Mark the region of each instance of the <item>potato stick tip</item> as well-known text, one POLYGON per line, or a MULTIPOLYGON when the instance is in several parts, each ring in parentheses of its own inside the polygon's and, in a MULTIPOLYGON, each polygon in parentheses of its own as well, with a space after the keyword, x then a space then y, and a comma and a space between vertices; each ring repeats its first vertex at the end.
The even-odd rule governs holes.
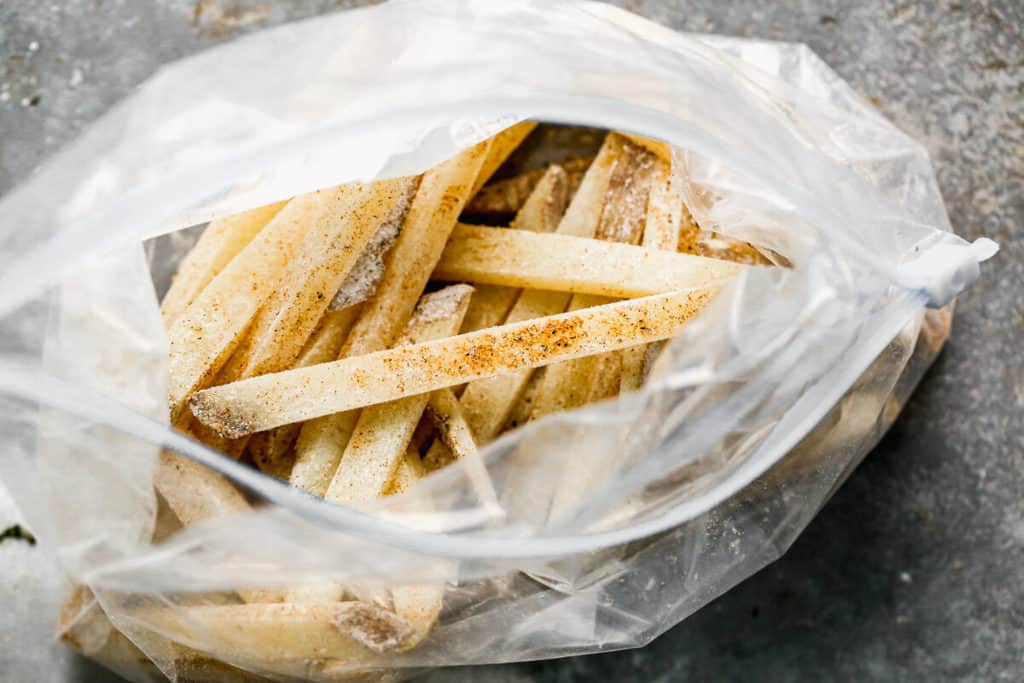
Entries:
POLYGON ((212 429, 225 438, 231 439, 243 437, 256 431, 254 419, 256 413, 247 409, 245 403, 237 402, 221 402, 209 400, 209 396, 203 392, 197 392, 188 399, 189 408, 194 416, 203 424, 212 429))
POLYGON ((458 308, 463 305, 474 292, 474 288, 467 284, 456 284, 425 295, 421 298, 407 324, 407 329, 428 324, 437 320, 454 315, 458 308))
POLYGON ((333 621, 339 631, 374 652, 382 653, 399 649, 415 635, 413 626, 404 619, 390 611, 365 602, 352 602, 340 605, 333 621))

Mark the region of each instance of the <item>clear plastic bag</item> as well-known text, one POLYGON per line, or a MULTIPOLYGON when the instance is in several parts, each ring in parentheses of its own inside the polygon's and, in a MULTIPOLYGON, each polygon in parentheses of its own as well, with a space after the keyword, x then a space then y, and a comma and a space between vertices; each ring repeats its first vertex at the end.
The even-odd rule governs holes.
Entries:
POLYGON ((640 646, 780 555, 893 420, 948 332, 953 297, 973 280, 992 243, 969 245, 952 235, 926 152, 876 113, 803 46, 680 34, 598 2, 399 1, 299 23, 247 37, 164 69, 2 201, 0 236, 0 468, 28 519, 81 587, 63 620, 70 640, 134 680, 236 680, 258 675, 275 680, 348 680, 354 676, 401 677, 423 667, 525 660, 640 646), (214 461, 222 457, 184 440, 166 427, 166 342, 152 282, 171 270, 189 242, 182 229, 218 216, 348 180, 418 173, 523 117, 624 130, 670 141, 693 184, 689 202, 701 226, 781 254, 793 267, 750 271, 729 286, 671 342, 642 392, 534 422, 487 447, 480 460, 459 463, 359 512, 317 501, 229 461, 219 465, 252 496, 253 508, 178 531, 163 517, 150 481, 162 445, 214 461), (415 650, 338 646, 328 623, 291 641, 269 628, 215 621, 216 608, 238 604, 237 591, 327 583, 363 586, 369 592, 413 584, 446 595, 440 621, 415 650), (155 252, 143 243, 162 234, 155 252))

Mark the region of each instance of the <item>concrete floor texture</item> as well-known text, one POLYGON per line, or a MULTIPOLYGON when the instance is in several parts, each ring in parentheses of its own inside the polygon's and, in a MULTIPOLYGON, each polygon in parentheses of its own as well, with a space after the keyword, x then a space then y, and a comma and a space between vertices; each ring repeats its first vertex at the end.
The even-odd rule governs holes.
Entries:
MULTIPOLYGON (((433 672, 428 681, 688 681, 903 680, 1018 681, 1024 673, 1024 130, 1024 4, 1017 0, 818 2, 809 1, 620 0, 617 4, 678 29, 805 42, 895 123, 929 148, 954 228, 969 240, 984 235, 999 241, 1003 251, 984 267, 981 281, 959 301, 951 340, 890 432, 784 557, 643 649, 548 662, 433 672)), ((0 194, 6 191, 164 63, 263 27, 363 3, 320 0, 204 0, 198 13, 196 0, 1 0, 0 5, 0 194), (224 19, 255 9, 252 25, 233 26, 224 19)), ((0 681, 112 681, 116 678, 41 636, 28 644, 18 633, 53 618, 57 571, 38 547, 16 537, 0 541, 0 681)), ((0 530, 21 520, 0 486, 0 530)))

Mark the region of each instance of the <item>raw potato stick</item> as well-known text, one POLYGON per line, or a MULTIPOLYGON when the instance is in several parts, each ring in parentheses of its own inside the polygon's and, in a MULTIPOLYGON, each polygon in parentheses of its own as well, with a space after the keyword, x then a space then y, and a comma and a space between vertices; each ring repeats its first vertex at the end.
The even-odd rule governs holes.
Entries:
POLYGON ((368 184, 354 183, 345 185, 335 198, 327 203, 305 235, 304 241, 287 265, 284 275, 256 316, 248 333, 243 339, 230 362, 232 378, 240 379, 285 369, 293 363, 326 310, 332 297, 345 280, 371 238, 388 216, 400 205, 402 198, 415 179, 397 178, 368 184))
MULTIPOLYGON (((569 191, 566 173, 560 166, 553 165, 543 173, 531 194, 509 227, 516 229, 550 233, 556 229, 569 201, 569 191)), ((461 331, 466 332, 498 325, 504 321, 521 292, 518 288, 485 285, 478 288, 473 297, 461 331)))
POLYGON ((214 517, 250 509, 248 503, 239 491, 220 475, 187 458, 168 451, 161 451, 154 478, 154 484, 183 525, 188 526, 214 517))
MULTIPOLYGON (((294 367, 306 367, 336 359, 346 336, 359 312, 358 305, 335 311, 328 311, 296 362, 294 367)), ((298 435, 299 425, 287 425, 254 435, 248 446, 249 453, 255 465, 262 471, 273 476, 287 480, 292 468, 291 450, 298 435)))
POLYGON ((595 235, 598 240, 628 244, 638 244, 642 237, 651 184, 657 165, 654 157, 634 145, 626 144, 622 155, 616 164, 609 182, 608 192, 595 235))
POLYGON ((128 677, 142 674, 146 680, 163 680, 163 675, 152 661, 130 640, 114 627, 91 591, 83 586, 76 586, 62 608, 58 625, 58 636, 62 642, 119 674, 128 677))
POLYGON ((113 627, 93 593, 87 586, 76 584, 62 604, 57 629, 58 638, 85 655, 92 655, 103 649, 114 631, 113 627))
POLYGON ((642 244, 646 248, 673 252, 677 250, 684 209, 684 201, 680 186, 684 180, 670 163, 660 162, 655 165, 655 174, 650 190, 647 207, 646 222, 644 227, 642 244))
POLYGON ((621 392, 629 392, 638 390, 643 385, 648 345, 639 345, 622 351, 620 387, 621 392))
MULTIPOLYGON (((478 445, 485 445, 497 435, 534 372, 533 368, 524 368, 512 373, 482 379, 467 386, 460 398, 460 405, 478 445)), ((614 134, 608 134, 597 156, 589 166, 580 185, 559 222, 557 234, 592 239, 597 229, 609 183, 616 162, 624 150, 623 138, 614 134)), ((537 290, 524 290, 507 316, 507 322, 514 323, 564 312, 570 298, 566 293, 537 290)), ((432 469, 451 461, 452 455, 441 440, 435 440, 424 459, 432 469)))
POLYGON ((482 187, 505 161, 509 156, 536 127, 538 123, 529 121, 523 121, 507 128, 491 138, 487 155, 480 168, 478 174, 466 199, 476 195, 482 187))
MULTIPOLYGON (((648 201, 646 221, 643 234, 643 246, 648 249, 677 252, 684 210, 684 202, 680 188, 683 179, 676 172, 675 163, 659 162, 657 166, 648 201)), ((637 391, 643 383, 649 346, 638 346, 622 351, 620 391, 637 391)))
POLYGON ((384 494, 386 496, 397 495, 409 489, 418 480, 425 476, 426 472, 419 455, 415 450, 409 449, 401 460, 395 473, 388 485, 384 494))
POLYGON ((509 416, 507 421, 502 427, 501 432, 510 431, 528 422, 532 414, 538 391, 543 383, 546 368, 540 368, 532 376, 523 391, 519 400, 509 416))
POLYGON ((744 266, 730 261, 649 249, 643 247, 568 236, 460 224, 455 230, 434 274, 435 279, 575 293, 620 298, 629 298, 682 289, 707 279, 732 276, 744 266))
POLYGON ((169 330, 168 383, 171 424, 180 424, 186 401, 192 392, 210 382, 228 359, 257 311, 274 290, 291 257, 302 241, 307 231, 327 205, 344 197, 344 189, 333 188, 303 195, 290 201, 206 287, 171 325, 169 330))
POLYGON ((526 230, 541 233, 548 233, 556 231, 569 202, 570 194, 567 174, 561 166, 551 165, 544 173, 526 201, 516 214, 509 227, 518 230, 526 230))
MULTIPOLYGON (((438 618, 443 606, 444 586, 435 584, 397 586, 390 591, 390 600, 394 613, 410 626, 410 632, 405 641, 402 649, 411 649, 423 641, 438 618)), ((407 451, 401 460, 386 495, 396 495, 404 492, 424 476, 426 471, 417 452, 407 451)))
MULTIPOLYGON (((393 343, 408 320, 450 235, 489 149, 490 141, 485 141, 425 173, 413 199, 397 242, 391 252, 383 278, 373 296, 366 302, 341 351, 340 357, 358 356, 385 349, 393 343)), ((351 414, 326 415, 302 426, 296 445, 296 457, 290 479, 291 484, 323 496, 354 426, 356 416, 351 414)))
POLYGON ((381 403, 460 384, 489 376, 615 350, 673 336, 687 319, 701 309, 722 283, 715 281, 693 289, 603 305, 569 313, 513 323, 444 339, 394 348, 310 367, 265 375, 197 392, 189 402, 196 417, 230 439, 284 424, 381 403))
POLYGON ((441 440, 455 459, 471 456, 477 452, 477 447, 470 428, 457 398, 448 388, 431 393, 427 408, 429 415, 436 427, 441 440))
POLYGON ((424 640, 440 615, 443 606, 444 586, 437 584, 402 585, 391 590, 391 596, 395 614, 411 628, 403 645, 403 649, 409 649, 417 646, 424 640))
POLYGON ((361 303, 373 295, 384 274, 386 257, 396 242, 422 176, 410 178, 402 185, 402 192, 398 202, 383 222, 360 255, 356 263, 332 299, 329 310, 338 310, 361 303))
MULTIPOLYGON (((474 215, 512 215, 520 210, 546 171, 544 168, 538 168, 509 178, 493 182, 483 187, 467 204, 464 212, 474 215)), ((574 158, 558 164, 567 173, 569 195, 573 194, 579 186, 586 170, 594 158, 574 158)))
POLYGON ((597 356, 599 366, 592 381, 591 394, 587 402, 594 402, 617 396, 621 389, 621 382, 623 359, 623 353, 629 349, 621 351, 608 353, 597 356))
MULTIPOLYGON (((435 584, 398 586, 390 590, 393 611, 410 626, 411 632, 406 641, 404 649, 411 649, 423 641, 438 618, 443 607, 444 586, 435 584)), ((411 450, 406 452, 400 462, 386 495, 396 495, 402 493, 426 475, 426 471, 418 454, 411 450)), ((447 393, 455 403, 454 397, 446 389, 431 396, 447 393)))
POLYGON ((444 448, 432 448, 429 453, 434 459, 448 458, 448 460, 434 462, 430 465, 424 460, 420 460, 424 470, 434 470, 456 459, 460 462, 481 504, 496 510, 500 510, 493 484, 487 469, 479 455, 475 441, 459 402, 450 390, 444 389, 432 393, 428 406, 428 412, 439 433, 438 443, 444 443, 444 448))
POLYGON ((377 654, 403 650, 416 633, 406 621, 389 610, 363 602, 346 602, 297 604, 289 603, 201 606, 139 609, 126 614, 125 618, 190 647, 201 647, 228 661, 256 661, 330 658, 348 662, 369 661, 377 654))
MULTIPOLYGON (((359 503, 382 496, 407 450, 413 432, 423 413, 429 398, 427 393, 373 406, 363 410, 325 495, 325 499, 339 503, 359 503)), ((464 317, 473 289, 466 285, 456 285, 425 296, 408 323, 402 344, 413 344, 450 337, 458 331, 464 317)))
MULTIPOLYGON (((183 456, 164 450, 160 454, 154 477, 154 486, 164 498, 172 512, 177 516, 184 527, 219 516, 251 510, 250 505, 236 488, 222 476, 183 456)), ((237 591, 244 601, 254 603, 280 602, 280 593, 255 589, 244 589, 237 591)))
POLYGON ((206 286, 255 236, 283 207, 287 202, 278 202, 240 213, 230 215, 211 221, 196 243, 182 261, 161 304, 161 314, 168 328, 206 286))
POLYGON ((667 143, 647 137, 635 134, 627 133, 620 133, 626 138, 636 145, 641 146, 667 164, 671 164, 672 156, 671 146, 667 143))
POLYGON ((460 332, 469 332, 499 325, 506 319, 511 308, 520 294, 520 290, 516 288, 492 285, 474 285, 475 292, 472 299, 460 332))

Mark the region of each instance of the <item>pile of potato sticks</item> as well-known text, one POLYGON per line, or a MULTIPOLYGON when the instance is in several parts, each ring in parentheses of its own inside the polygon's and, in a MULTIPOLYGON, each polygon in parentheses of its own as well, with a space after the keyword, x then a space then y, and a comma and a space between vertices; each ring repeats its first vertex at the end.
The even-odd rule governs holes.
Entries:
MULTIPOLYGON (((768 263, 755 248, 700 229, 684 202, 685 177, 662 142, 609 132, 594 159, 575 159, 486 184, 537 124, 524 121, 415 177, 346 183, 213 221, 183 261, 161 306, 169 340, 169 406, 172 425, 234 458, 246 458, 261 470, 334 503, 355 505, 404 491, 430 472, 468 456, 521 423, 641 388, 662 345, 732 277, 749 265, 768 263), (460 223, 460 216, 515 214, 506 228, 460 223)), ((278 662, 303 662, 303 675, 331 680, 330 672, 381 664, 380 656, 409 650, 424 641, 442 609, 443 585, 399 586, 386 591, 323 584, 280 591, 240 590, 231 600, 140 611, 137 622, 175 636, 184 660, 203 660, 189 645, 218 658, 273 671, 278 662)), ((165 511, 179 528, 251 506, 229 481, 178 454, 163 452, 153 481, 165 511)), ((66 606, 63 632, 82 648, 83 614, 96 605, 88 589, 78 588, 66 606)))

